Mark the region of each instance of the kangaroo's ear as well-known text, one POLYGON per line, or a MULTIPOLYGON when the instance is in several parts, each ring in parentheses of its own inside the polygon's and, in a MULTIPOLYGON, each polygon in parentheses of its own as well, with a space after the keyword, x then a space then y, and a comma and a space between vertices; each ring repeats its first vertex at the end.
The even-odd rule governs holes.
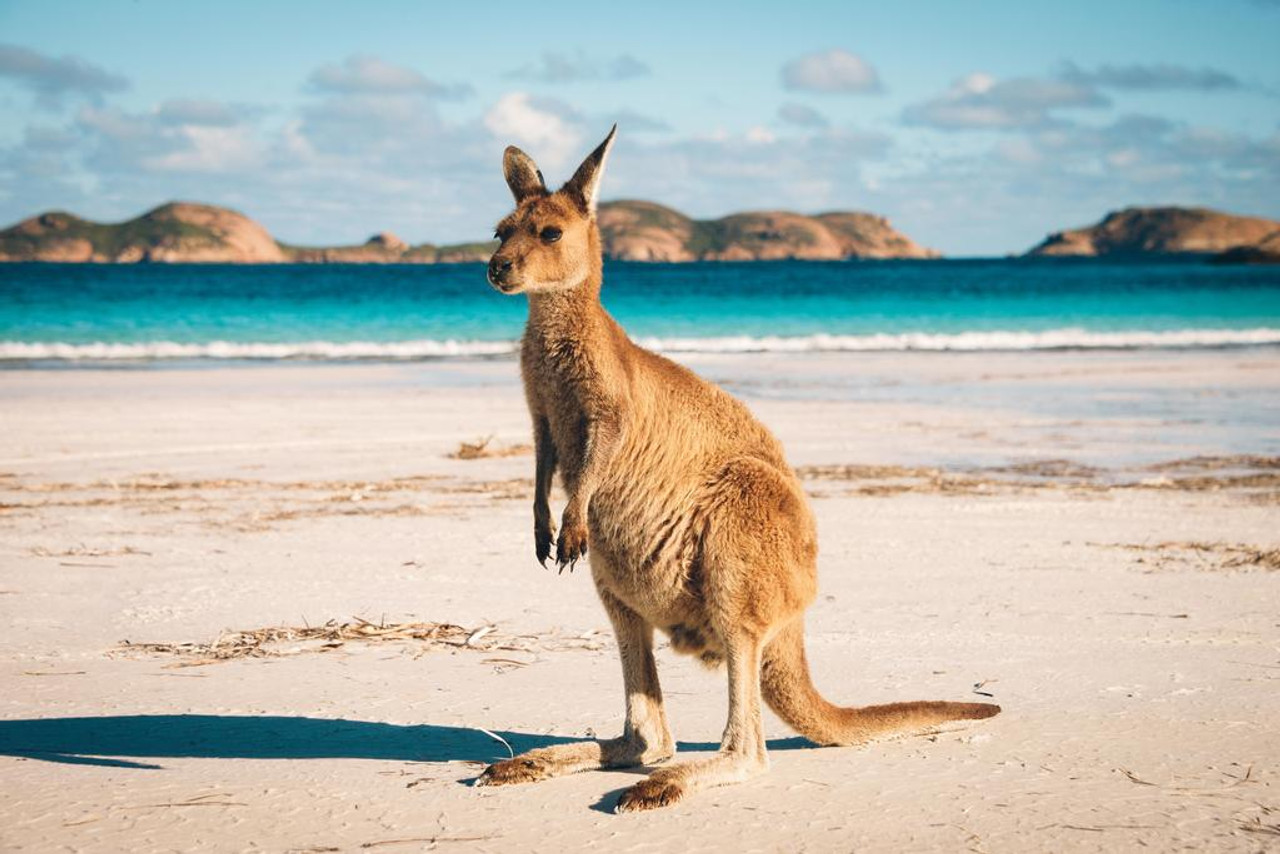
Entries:
POLYGON ((616 136, 617 128, 616 123, 605 139, 583 162, 569 181, 561 190, 574 198, 589 216, 595 216, 600 183, 608 156, 616 136))
POLYGON ((505 178, 517 204, 535 193, 544 195, 548 192, 541 172, 531 158, 516 146, 509 146, 504 150, 503 166, 505 178))

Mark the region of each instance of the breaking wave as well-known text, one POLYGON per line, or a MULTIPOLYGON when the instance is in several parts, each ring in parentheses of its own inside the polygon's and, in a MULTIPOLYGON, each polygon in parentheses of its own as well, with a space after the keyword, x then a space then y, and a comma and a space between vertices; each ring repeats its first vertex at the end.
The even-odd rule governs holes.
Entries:
MULTIPOLYGON (((954 333, 889 333, 858 335, 817 334, 800 336, 650 337, 636 339, 643 345, 667 353, 820 353, 824 352, 1110 350, 1164 349, 1202 349, 1280 345, 1280 329, 1192 329, 1157 331, 1091 331, 1074 327, 1041 331, 974 331, 954 333)), ((212 341, 207 343, 149 342, 115 343, 84 343, 0 341, 0 361, 101 361, 230 360, 377 360, 402 361, 503 356, 515 353, 519 344, 514 341, 465 341, 425 339, 395 342, 342 342, 320 341, 285 343, 212 341)))

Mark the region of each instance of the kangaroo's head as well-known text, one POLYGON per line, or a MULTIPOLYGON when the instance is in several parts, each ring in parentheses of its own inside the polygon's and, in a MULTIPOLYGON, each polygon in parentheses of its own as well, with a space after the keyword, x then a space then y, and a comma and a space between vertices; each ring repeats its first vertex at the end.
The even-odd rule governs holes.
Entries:
POLYGON ((502 242, 489 261, 488 278, 493 286, 504 293, 537 292, 572 289, 593 278, 598 285, 601 262, 600 238, 595 218, 599 187, 605 164, 616 134, 616 124, 603 142, 585 159, 568 182, 553 194, 547 189, 540 170, 529 156, 514 146, 506 147, 503 164, 505 177, 516 202, 516 208, 497 224, 495 236, 502 242))

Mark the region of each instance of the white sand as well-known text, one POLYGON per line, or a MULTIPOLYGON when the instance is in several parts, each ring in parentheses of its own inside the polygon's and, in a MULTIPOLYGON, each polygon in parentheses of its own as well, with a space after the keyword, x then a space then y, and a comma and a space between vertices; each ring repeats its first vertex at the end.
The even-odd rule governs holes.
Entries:
MULTIPOLYGON (((0 848, 31 851, 308 850, 510 850, 709 851, 1266 849, 1280 838, 1280 572, 1223 567, 1238 552, 1138 551, 1113 546, 1173 541, 1280 547, 1277 490, 1011 488, 984 482, 965 490, 868 495, 864 481, 810 480, 822 541, 820 598, 809 614, 810 657, 818 684, 832 700, 972 699, 978 682, 1006 709, 1000 717, 955 732, 856 749, 811 749, 770 716, 765 725, 776 743, 769 775, 649 814, 613 816, 612 802, 637 774, 601 771, 524 787, 475 790, 464 783, 506 750, 479 730, 499 730, 520 749, 542 736, 614 735, 623 710, 619 668, 587 572, 556 577, 532 559, 528 456, 462 461, 446 458, 459 442, 493 434, 498 445, 527 441, 526 416, 510 362, 448 366, 348 366, 0 373, 0 848), (349 643, 324 653, 285 643, 286 655, 179 668, 180 657, 109 654, 119 642, 210 642, 222 630, 322 623, 355 615, 386 622, 435 621, 496 629, 469 649, 425 651, 415 643, 349 643), (533 653, 484 649, 495 639, 523 635, 533 653)), ((784 440, 796 465, 1130 458, 1205 450, 1143 418, 1065 417, 973 400, 968 390, 1015 377, 1068 394, 1160 387, 1181 408, 1180 388, 1269 395, 1280 380, 1280 355, 1258 352, 1242 356, 859 357, 864 361, 753 360, 750 370, 767 377, 864 367, 936 388, 932 399, 867 396, 862 404, 756 398, 751 405, 784 440)), ((681 755, 714 749, 726 714, 724 679, 662 649, 659 666, 681 755)), ((726 361, 704 360, 707 374, 731 371, 726 361)))

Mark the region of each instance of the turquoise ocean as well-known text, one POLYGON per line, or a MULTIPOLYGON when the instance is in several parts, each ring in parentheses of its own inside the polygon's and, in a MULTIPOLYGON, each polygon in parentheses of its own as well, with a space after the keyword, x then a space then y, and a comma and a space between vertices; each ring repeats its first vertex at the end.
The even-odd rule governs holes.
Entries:
MULTIPOLYGON (((1280 344, 1280 267, 1219 266, 1202 260, 1126 261, 1055 259, 656 264, 606 263, 605 304, 639 342, 666 352, 979 351, 1273 347, 1280 344)), ((0 264, 0 365, 11 368, 84 364, 241 363, 246 360, 433 360, 499 356, 512 352, 525 320, 525 298, 500 295, 487 284, 482 265, 114 265, 0 264)))

